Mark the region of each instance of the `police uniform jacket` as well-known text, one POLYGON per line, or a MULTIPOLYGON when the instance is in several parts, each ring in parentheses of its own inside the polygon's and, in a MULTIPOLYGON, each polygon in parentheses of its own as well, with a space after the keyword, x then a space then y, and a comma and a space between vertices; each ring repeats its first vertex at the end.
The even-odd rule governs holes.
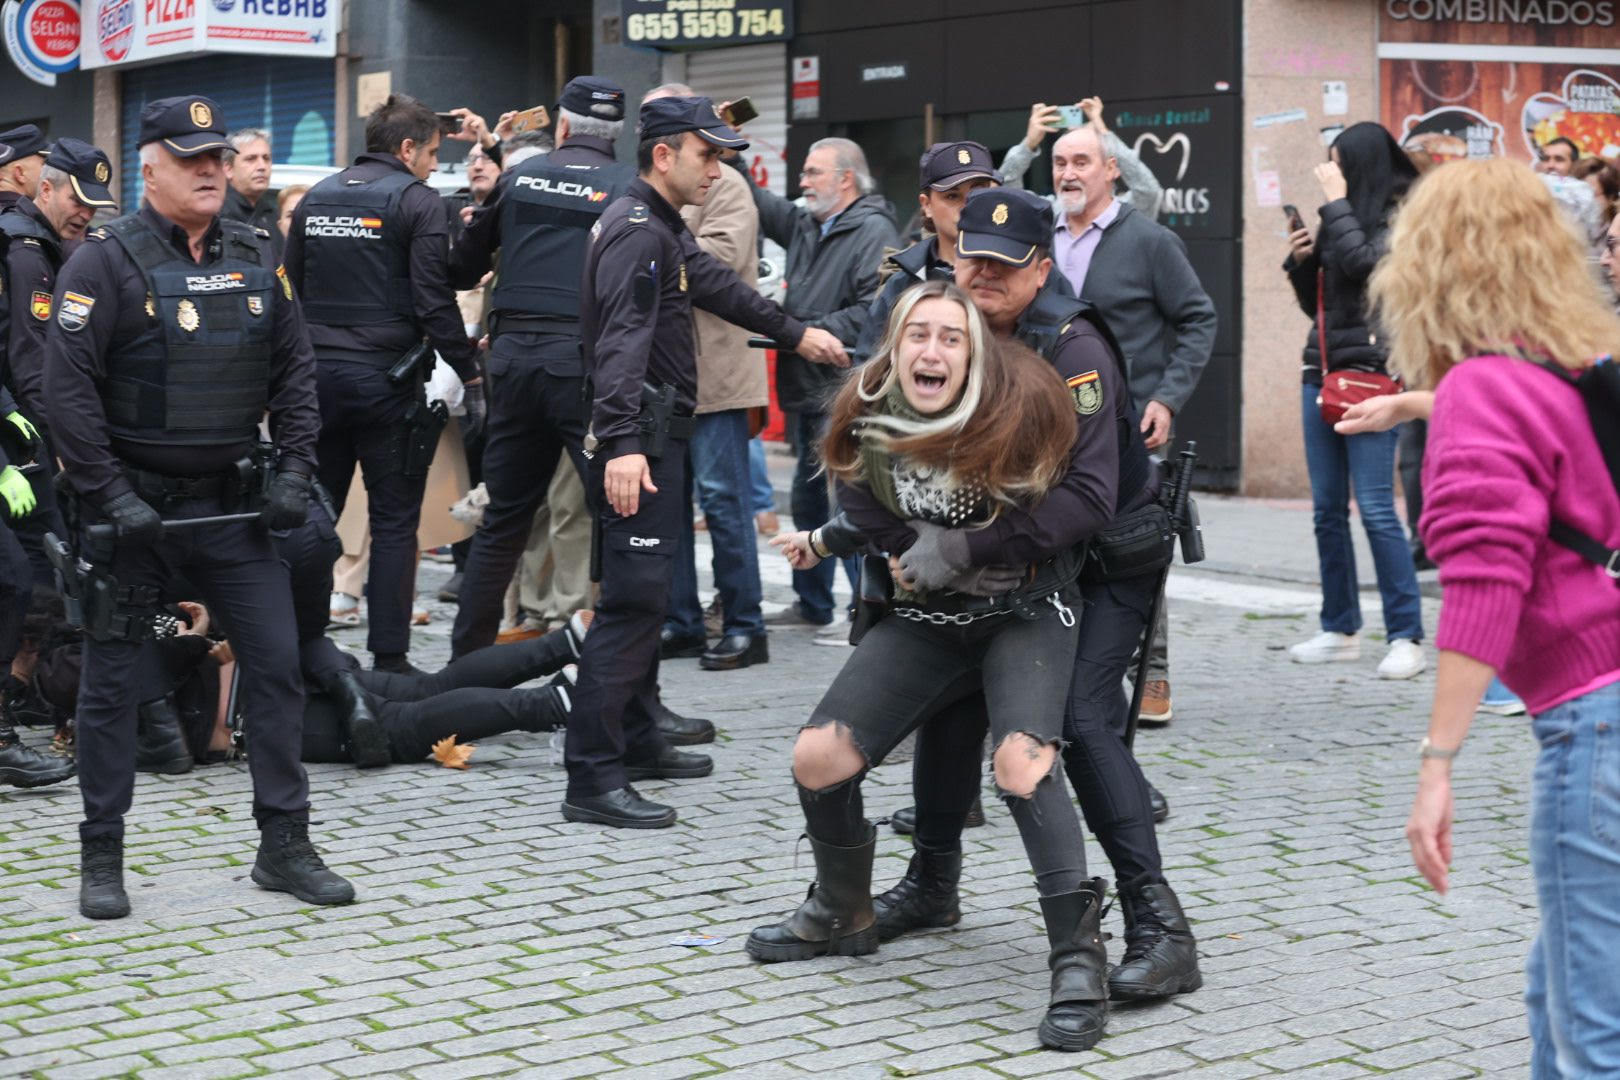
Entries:
MULTIPOLYGON (((413 182, 402 194, 394 211, 402 220, 388 224, 389 228, 398 227, 408 239, 409 305, 415 320, 327 326, 311 318, 309 326, 310 339, 316 350, 366 354, 387 354, 390 362, 413 347, 425 332, 435 349, 463 380, 476 379, 475 347, 468 338, 448 279, 447 260, 450 230, 442 198, 426 184, 413 182)), ((303 236, 311 204, 308 194, 293 214, 285 252, 285 268, 299 297, 305 296, 306 252, 313 239, 303 236)), ((332 179, 376 180, 393 172, 410 173, 393 154, 366 153, 332 179)))
MULTIPOLYGON (((161 297, 154 304, 142 273, 122 245, 104 228, 94 229, 60 271, 46 343, 44 388, 55 447, 77 492, 97 505, 131 490, 123 464, 176 476, 203 476, 224 472, 251 449, 252 437, 210 445, 164 445, 113 438, 103 396, 112 350, 151 335, 169 309, 161 297)), ((271 275, 267 403, 271 434, 281 451, 280 469, 312 476, 320 421, 315 389, 313 353, 296 297, 281 267, 276 264, 266 238, 237 223, 214 220, 203 240, 203 259, 196 265, 202 275, 226 258, 226 229, 234 230, 232 246, 250 237, 256 239, 262 265, 271 275)), ((191 259, 186 232, 144 203, 138 217, 183 258, 191 259)))
MULTIPOLYGON (((1048 359, 1065 382, 1076 410, 1077 433, 1065 474, 1038 504, 1027 509, 1005 508, 986 527, 967 531, 968 548, 973 565, 1035 563, 1097 533, 1123 512, 1142 506, 1152 494, 1151 471, 1124 372, 1123 361, 1110 332, 1087 303, 1042 291, 1021 318, 1014 335, 1048 359)), ((916 535, 863 488, 839 484, 838 500, 851 524, 879 550, 897 554, 909 548, 916 535)))
POLYGON ((786 345, 796 344, 806 331, 803 324, 741 282, 731 268, 700 249, 678 212, 644 180, 639 178, 600 218, 588 254, 583 288, 582 329, 587 368, 593 379, 591 430, 607 459, 642 452, 637 426, 643 383, 674 386, 676 414, 691 415, 696 401, 697 368, 692 317, 693 305, 786 345))
POLYGON ((503 173, 487 199, 478 208, 449 251, 449 280, 455 289, 472 289, 493 266, 496 251, 503 251, 501 271, 491 295, 491 327, 497 339, 511 335, 506 348, 492 349, 490 373, 500 375, 516 352, 539 363, 546 371, 561 378, 583 375, 578 339, 579 294, 584 251, 590 229, 615 196, 624 193, 635 171, 616 162, 611 141, 593 136, 571 135, 558 148, 503 173), (515 213, 509 213, 513 186, 521 178, 537 178, 535 170, 572 172, 575 186, 551 195, 554 204, 543 208, 518 202, 515 213), (506 235, 506 223, 515 219, 521 232, 527 216, 538 209, 546 217, 532 221, 533 227, 552 226, 551 238, 522 248, 515 237, 506 235), (520 265, 519 254, 532 265, 520 265))
POLYGON ((0 228, 8 232, 5 251, 5 278, 7 326, 5 334, 6 359, 10 374, 7 380, 25 413, 38 426, 46 426, 47 418, 43 386, 43 371, 46 331, 51 319, 56 278, 64 260, 62 242, 50 222, 30 199, 20 198, 10 211, 0 215, 0 228))

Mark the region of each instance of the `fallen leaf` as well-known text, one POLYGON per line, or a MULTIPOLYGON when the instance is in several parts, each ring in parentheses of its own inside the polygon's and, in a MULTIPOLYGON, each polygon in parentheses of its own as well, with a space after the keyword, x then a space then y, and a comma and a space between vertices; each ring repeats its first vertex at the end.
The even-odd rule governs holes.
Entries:
POLYGON ((464 770, 468 768, 467 762, 476 748, 476 744, 457 745, 456 736, 453 734, 432 745, 432 756, 446 767, 464 770))

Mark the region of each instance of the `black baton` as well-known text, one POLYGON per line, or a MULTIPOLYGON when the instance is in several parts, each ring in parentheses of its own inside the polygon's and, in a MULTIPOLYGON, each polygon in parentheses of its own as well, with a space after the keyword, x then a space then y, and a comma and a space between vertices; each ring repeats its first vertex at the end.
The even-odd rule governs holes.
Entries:
MULTIPOLYGON (((230 524, 257 521, 260 517, 259 512, 217 515, 185 519, 166 520, 161 523, 164 530, 230 524)), ((87 527, 86 532, 88 538, 93 541, 102 541, 113 540, 117 538, 116 526, 112 524, 95 524, 87 527)))

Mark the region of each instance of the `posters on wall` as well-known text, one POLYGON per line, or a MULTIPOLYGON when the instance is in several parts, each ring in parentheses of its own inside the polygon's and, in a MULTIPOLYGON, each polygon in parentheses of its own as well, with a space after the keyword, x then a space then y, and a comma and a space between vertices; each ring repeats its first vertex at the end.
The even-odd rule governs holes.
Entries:
POLYGON ((1585 155, 1620 157, 1620 65, 1601 68, 1567 64, 1408 59, 1380 61, 1384 123, 1403 145, 1423 150, 1437 161, 1498 156, 1536 160, 1540 147, 1557 137, 1571 138, 1585 155))
POLYGON ((319 57, 335 57, 340 0, 85 0, 80 63, 85 68, 119 65, 200 52, 222 52, 319 57))
POLYGON ((1536 160, 1541 146, 1558 137, 1571 138, 1586 155, 1620 156, 1620 46, 1613 3, 1522 2, 1518 0, 1385 0, 1381 12, 1379 56, 1383 122, 1405 145, 1425 151, 1438 160, 1505 155, 1523 160, 1536 160))

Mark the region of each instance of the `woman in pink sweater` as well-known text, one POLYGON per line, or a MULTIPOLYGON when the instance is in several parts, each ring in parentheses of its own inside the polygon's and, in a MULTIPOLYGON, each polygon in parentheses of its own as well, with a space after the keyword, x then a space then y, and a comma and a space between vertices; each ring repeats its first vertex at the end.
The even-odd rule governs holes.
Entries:
POLYGON ((1422 743, 1418 793, 1406 831, 1416 866, 1438 891, 1446 891, 1453 815, 1450 769, 1486 687, 1495 673, 1527 703, 1541 750, 1533 775, 1530 849, 1543 922, 1527 966, 1534 1078, 1620 1076, 1620 733, 1620 579, 1548 535, 1554 521, 1579 531, 1606 549, 1620 548, 1620 504, 1573 377, 1620 349, 1620 322, 1587 271, 1584 247, 1563 221, 1547 190, 1523 163, 1493 160, 1450 163, 1429 174, 1408 198, 1393 229, 1389 254, 1374 275, 1368 294, 1393 342, 1391 363, 1412 385, 1437 391, 1424 464, 1423 540, 1440 569, 1444 594, 1436 643, 1440 653, 1428 738, 1422 743))

